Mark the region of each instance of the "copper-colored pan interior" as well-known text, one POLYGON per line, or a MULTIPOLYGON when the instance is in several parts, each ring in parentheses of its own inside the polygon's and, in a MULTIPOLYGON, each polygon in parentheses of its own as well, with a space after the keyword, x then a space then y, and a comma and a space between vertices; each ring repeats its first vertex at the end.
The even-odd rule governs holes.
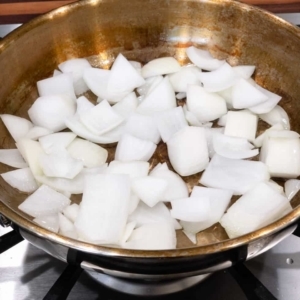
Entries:
MULTIPOLYGON (((291 25, 269 14, 248 6, 231 1, 212 0, 208 1, 172 1, 135 0, 127 1, 117 0, 91 1, 79 2, 62 8, 35 19, 12 34, 0 43, 0 113, 13 114, 28 118, 27 111, 37 96, 36 81, 50 76, 59 63, 68 59, 78 57, 88 57, 94 66, 108 68, 116 55, 121 52, 128 58, 144 63, 154 58, 173 55, 182 65, 188 62, 185 53, 185 48, 192 45, 209 49, 215 57, 226 60, 232 65, 252 64, 256 66, 255 79, 258 83, 283 97, 280 104, 288 112, 293 130, 300 132, 300 125, 298 118, 300 111, 300 86, 299 82, 300 74, 300 31, 291 25)), ((300 215, 300 208, 285 218, 271 225, 267 228, 237 239, 228 241, 228 237, 220 225, 215 225, 197 235, 197 247, 190 242, 182 232, 178 231, 178 249, 193 248, 187 251, 183 250, 175 251, 172 255, 187 255, 191 253, 207 253, 221 250, 241 244, 283 227, 300 215)), ((64 244, 85 250, 114 253, 124 255, 144 255, 145 252, 118 250, 89 245, 56 235, 38 227, 30 222, 30 218, 18 210, 18 206, 27 196, 10 187, 0 178, 0 198, 2 202, 0 210, 18 224, 43 236, 64 244)), ((1 122, 0 127, 0 148, 15 148, 14 142, 1 122)), ((159 162, 168 161, 165 144, 161 143, 151 161, 152 166, 159 162)), ((184 178, 190 189, 197 184, 201 173, 184 178)), ((169 255, 173 252, 160 251, 146 254, 164 256, 169 255)), ((295 209, 300 204, 300 194, 291 201, 295 209)), ((114 146, 109 145, 109 160, 113 160, 114 146)), ((0 173, 13 169, 0 164, 0 173)), ((94 102, 95 98, 91 93, 85 94, 94 102)), ((265 125, 261 121, 259 131, 266 129, 265 125)), ((71 199, 78 203, 81 198, 77 196, 71 199)))

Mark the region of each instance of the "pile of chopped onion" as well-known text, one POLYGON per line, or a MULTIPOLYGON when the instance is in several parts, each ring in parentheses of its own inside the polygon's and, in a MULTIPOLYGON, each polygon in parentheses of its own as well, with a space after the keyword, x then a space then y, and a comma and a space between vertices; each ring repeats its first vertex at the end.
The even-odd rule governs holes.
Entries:
POLYGON ((230 66, 227 62, 214 58, 208 51, 190 47, 185 51, 192 64, 183 67, 172 57, 157 58, 143 66, 137 62, 127 60, 121 53, 117 56, 110 70, 93 68, 86 59, 72 59, 60 64, 52 77, 37 82, 39 96, 28 111, 30 120, 11 115, 4 114, 0 117, 16 143, 17 149, 0 149, 0 162, 18 169, 1 174, 3 180, 21 192, 30 194, 18 208, 32 217, 34 222, 47 229, 67 237, 95 244, 134 249, 176 249, 176 230, 182 230, 193 244, 197 244, 197 234, 219 222, 224 228, 231 239, 258 229, 278 219, 292 210, 290 201, 300 189, 300 181, 296 179, 300 174, 300 142, 298 133, 291 131, 288 115, 278 104, 281 97, 256 84, 252 77, 256 66, 230 66), (165 162, 159 163, 150 170, 149 161, 155 152, 159 143, 166 143, 171 167, 165 162), (191 193, 182 177, 195 175, 199 177, 199 185, 194 186, 191 193), (108 152, 102 145, 117 143, 114 160, 108 162, 108 152), (269 129, 257 136, 258 119, 270 125, 269 129), (82 94, 90 90, 99 98, 96 105, 82 94), (273 181, 271 177, 287 178, 284 189, 273 181), (83 194, 79 205, 70 200, 71 194, 83 194), (233 195, 238 195, 239 199, 229 207, 233 195), (182 106, 177 105, 176 99, 181 99, 182 106))

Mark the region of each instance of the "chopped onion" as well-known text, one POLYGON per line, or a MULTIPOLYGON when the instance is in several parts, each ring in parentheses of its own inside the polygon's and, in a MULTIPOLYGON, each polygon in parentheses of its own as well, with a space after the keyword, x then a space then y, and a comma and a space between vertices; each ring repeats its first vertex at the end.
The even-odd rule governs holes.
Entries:
POLYGON ((289 201, 291 201, 296 194, 297 194, 300 189, 300 180, 294 179, 290 179, 286 181, 284 185, 285 193, 285 194, 289 201))
POLYGON ((159 58, 152 60, 146 64, 142 67, 142 75, 145 79, 146 78, 159 75, 163 75, 172 73, 177 72, 181 69, 180 65, 176 59, 172 57, 161 57, 163 58, 159 58))
POLYGON ((64 216, 68 218, 72 223, 74 223, 78 215, 79 209, 79 205, 75 203, 74 203, 70 205, 65 207, 63 211, 64 216))
POLYGON ((58 214, 56 213, 52 214, 39 216, 33 219, 33 221, 42 227, 46 229, 55 233, 58 233, 59 229, 59 221, 58 214))
POLYGON ((121 116, 125 119, 127 119, 132 112, 135 111, 138 105, 138 101, 136 96, 134 92, 133 92, 129 94, 124 98, 113 106, 112 107, 112 108, 115 112, 116 113, 121 116))
POLYGON ((23 202, 18 206, 20 210, 33 217, 37 217, 56 213, 61 212, 64 208, 70 204, 70 200, 68 198, 45 185, 43 185, 40 187, 23 202))
POLYGON ((279 124, 276 124, 270 127, 270 128, 265 131, 254 140, 253 144, 257 147, 261 147, 263 144, 264 139, 268 137, 268 135, 269 131, 276 130, 276 131, 280 130, 284 130, 284 128, 282 124, 281 123, 277 123, 279 124))
POLYGON ((0 162, 9 166, 16 168, 24 168, 28 167, 28 165, 26 161, 23 158, 18 149, 0 149, 0 162))
POLYGON ((131 192, 130 199, 128 214, 129 215, 133 213, 137 207, 140 201, 140 198, 139 200, 138 196, 131 192))
POLYGON ((276 125, 274 124, 282 123, 282 124, 286 130, 290 130, 290 125, 289 118, 285 110, 281 107, 277 105, 269 112, 264 114, 260 114, 259 116, 262 120, 271 125, 276 125))
POLYGON ((60 213, 58 214, 59 222, 59 233, 64 236, 75 239, 77 239, 78 236, 75 228, 72 222, 62 214, 60 213))
POLYGON ((216 134, 221 133, 221 134, 224 133, 224 128, 205 128, 205 132, 207 144, 208 148, 209 156, 211 159, 215 153, 215 151, 213 145, 213 138, 216 134))
POLYGON ((91 109, 95 106, 95 105, 88 100, 85 96, 80 96, 82 97, 77 98, 76 103, 77 103, 77 107, 76 114, 77 115, 79 116, 80 114, 90 110, 91 109))
POLYGON ((186 98, 186 93, 185 92, 181 92, 176 94, 176 99, 181 100, 185 98, 186 98))
POLYGON ((227 114, 226 114, 222 116, 221 116, 218 121, 217 123, 218 125, 223 127, 226 126, 227 116, 227 114))
POLYGON ((124 231, 121 238, 120 239, 119 243, 121 246, 125 246, 124 245, 127 241, 131 235, 136 226, 136 222, 132 221, 134 222, 128 222, 125 227, 124 231))
POLYGON ((234 66, 233 69, 238 75, 244 79, 250 79, 253 74, 255 70, 255 66, 247 65, 242 65, 238 66, 234 66))
POLYGON ((193 244, 197 244, 197 239, 196 234, 191 233, 184 230, 182 231, 193 244))
POLYGON ((130 179, 133 179, 147 176, 149 171, 149 163, 145 161, 131 161, 125 162, 113 160, 109 165, 107 172, 110 174, 124 174, 129 175, 130 179))
POLYGON ((53 131, 43 127, 38 126, 34 126, 34 127, 30 129, 26 135, 23 137, 33 140, 38 140, 39 138, 53 133, 53 131))
POLYGON ((1 174, 1 176, 8 184, 22 192, 29 193, 31 193, 35 191, 38 187, 38 186, 30 169, 31 168, 23 168, 25 169, 20 169, 4 173, 1 174))
POLYGON ((119 141, 119 142, 116 149, 115 156, 115 160, 126 161, 132 161, 136 160, 141 161, 148 161, 152 156, 155 151, 157 146, 153 142, 145 140, 140 139, 128 134, 124 134, 119 141))

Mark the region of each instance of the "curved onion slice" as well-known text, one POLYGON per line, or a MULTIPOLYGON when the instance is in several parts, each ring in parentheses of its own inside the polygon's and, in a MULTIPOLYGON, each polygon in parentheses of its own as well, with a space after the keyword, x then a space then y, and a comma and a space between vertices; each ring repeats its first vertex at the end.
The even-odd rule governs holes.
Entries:
POLYGON ((119 137, 118 135, 113 136, 105 135, 99 136, 89 131, 79 120, 78 116, 74 116, 70 118, 67 118, 65 121, 66 126, 72 131, 79 136, 88 140, 92 142, 97 143, 105 144, 114 143, 118 141, 119 137))
POLYGON ((0 149, 0 162, 9 166, 16 168, 24 168, 28 167, 28 164, 27 163, 23 158, 19 150, 17 149, 0 149))
POLYGON ((212 121, 218 118, 227 113, 227 109, 225 100, 220 96, 218 94, 210 93, 204 90, 201 86, 193 85, 189 85, 187 89, 187 106, 188 110, 194 114, 200 122, 205 122, 212 121))
POLYGON ((127 133, 141 139, 148 140, 156 144, 158 144, 160 140, 160 135, 153 117, 151 116, 138 114, 136 113, 132 113, 127 120, 125 125, 124 126, 124 133, 127 133))
POLYGON ((258 149, 251 150, 253 149, 253 145, 248 142, 247 139, 234 137, 226 136, 223 134, 219 133, 214 135, 213 139, 213 143, 214 151, 221 156, 233 159, 243 159, 252 157, 258 155, 259 153, 258 149))
POLYGON ((168 142, 176 132, 180 131, 183 128, 188 126, 182 107, 178 107, 159 113, 155 114, 155 119, 156 125, 161 136, 164 142, 168 142))
POLYGON ((70 204, 70 200, 68 198, 45 185, 42 185, 31 195, 23 202, 18 206, 20 210, 33 217, 37 217, 56 213, 61 212, 64 208, 70 204))
POLYGON ((120 53, 115 60, 111 69, 111 73, 108 80, 107 87, 107 91, 110 93, 114 93, 118 95, 123 95, 121 94, 132 92, 134 88, 136 88, 144 84, 146 82, 143 78, 139 73, 125 57, 120 53))
POLYGON ((114 111, 107 101, 103 99, 103 101, 91 109, 80 114, 79 118, 82 123, 93 133, 97 135, 100 135, 107 132, 122 123, 124 119, 114 111))
POLYGON ((150 173, 150 177, 151 176, 164 179, 168 181, 168 187, 164 194, 164 199, 162 200, 169 201, 181 198, 187 198, 188 196, 188 189, 186 184, 181 177, 177 174, 171 171, 166 169, 166 165, 163 164, 160 168, 156 168, 150 173))
POLYGON ((37 87, 40 97, 59 95, 66 95, 74 101, 76 100, 75 92, 74 91, 72 75, 70 74, 62 74, 54 77, 47 78, 37 82, 37 87))
POLYGON ((225 62, 225 60, 219 60, 212 57, 210 53, 206 50, 198 49, 193 46, 190 47, 186 49, 186 53, 189 59, 197 66, 202 69, 210 71, 217 69, 222 66, 225 62))
POLYGON ((176 249, 176 235, 175 231, 172 227, 168 222, 162 222, 160 223, 156 223, 146 224, 133 230, 133 231, 127 242, 122 246, 125 248, 132 249, 149 250, 176 249))
POLYGON ((226 158, 215 154, 208 166, 204 172, 199 182, 204 185, 209 187, 225 189, 233 191, 234 195, 239 195, 244 194, 260 182, 266 181, 270 179, 270 175, 267 167, 264 163, 256 161, 238 160, 226 158))
POLYGON ((169 159, 174 169, 182 176, 187 176, 195 174, 204 170, 207 165, 209 161, 208 151, 206 139, 205 132, 204 128, 198 127, 193 127, 187 126, 175 134, 167 143, 169 159))
POLYGON ((233 192, 229 190, 210 188, 195 186, 192 191, 191 197, 208 197, 210 202, 210 211, 208 215, 208 220, 201 222, 186 222, 182 221, 180 222, 183 227, 183 229, 187 232, 195 234, 200 231, 204 230, 210 227, 215 223, 219 222, 230 203, 231 198, 233 194, 233 192))
POLYGON ((180 70, 180 65, 176 59, 172 57, 161 57, 163 58, 159 58, 152 60, 146 64, 142 67, 142 75, 145 79, 146 78, 159 75, 163 75, 172 73, 176 72, 180 70))
POLYGON ((22 192, 31 193, 35 191, 38 187, 38 186, 30 169, 29 168, 25 168, 23 169, 15 170, 10 172, 2 173, 1 176, 8 184, 22 192))
POLYGON ((115 160, 126 161, 131 161, 135 160, 142 161, 148 161, 152 156, 155 151, 157 146, 153 143, 149 141, 140 139, 128 134, 124 134, 121 138, 117 146, 115 154, 115 160))
POLYGON ((268 100, 268 96, 264 93, 259 90, 256 86, 254 86, 244 79, 240 79, 232 88, 232 103, 234 108, 239 109, 250 108, 248 107, 256 106, 262 104, 268 100))
POLYGON ((271 111, 265 114, 260 114, 259 116, 262 120, 271 125, 276 125, 274 124, 282 123, 282 124, 286 130, 290 130, 290 125, 289 118, 286 112, 281 106, 277 105, 271 110, 271 111))
POLYGON ((199 80, 198 76, 201 71, 200 69, 194 66, 185 66, 180 69, 180 70, 173 74, 169 75, 169 80, 172 85, 175 92, 186 92, 189 84, 196 84, 196 85, 200 84, 200 80, 199 80))
POLYGON ((53 232, 58 233, 59 229, 59 221, 58 214, 56 213, 54 214, 44 215, 33 219, 33 221, 42 227, 48 230, 53 232))
POLYGON ((220 221, 221 224, 225 229, 230 238, 234 238, 241 235, 246 234, 267 225, 281 217, 289 204, 290 205, 287 198, 265 183, 261 182, 254 187, 236 201, 227 211, 220 221))
POLYGON ((290 179, 286 181, 284 185, 285 193, 285 194, 290 202, 291 201, 295 195, 299 192, 300 188, 300 180, 294 179, 290 179))
POLYGON ((74 101, 70 97, 66 95, 55 95, 51 96, 46 96, 38 98, 27 112, 31 120, 35 125, 40 126, 46 128, 55 132, 62 130, 66 128, 65 123, 65 119, 74 115, 76 110, 76 106, 74 101))
POLYGON ((150 176, 145 176, 147 177, 142 177, 134 179, 132 182, 132 189, 133 191, 139 198, 141 200, 145 203, 150 207, 152 207, 158 203, 158 202, 163 200, 164 196, 164 194, 168 186, 168 181, 163 179, 150 176))
POLYGON ((4 124, 11 135, 16 142, 17 142, 18 139, 25 137, 31 128, 33 128, 33 124, 28 120, 27 119, 12 115, 6 114, 5 114, 0 115, 0 116, 4 124))
POLYGON ((136 223, 136 227, 139 227, 146 224, 153 223, 162 222, 166 222, 171 223, 175 230, 181 229, 181 228, 180 224, 173 218, 172 218, 169 210, 165 205, 164 203, 160 202, 155 205, 156 206, 150 207, 144 203, 145 202, 140 201, 136 209, 133 213, 128 216, 128 222, 131 221, 135 221, 136 223))
POLYGON ((225 62, 225 63, 217 69, 211 72, 203 72, 198 74, 198 77, 202 83, 204 88, 207 92, 218 92, 226 89, 234 85, 240 78, 236 72, 234 70, 229 64, 225 62))
POLYGON ((58 149, 64 149, 76 138, 76 134, 75 134, 71 132, 60 132, 41 137, 39 140, 40 144, 46 154, 50 154, 54 152, 58 149))
POLYGON ((96 167, 103 165, 106 161, 108 156, 108 151, 102 147, 91 142, 82 139, 76 138, 69 144, 67 150, 68 152, 74 159, 82 161, 84 166, 89 168, 96 167))
POLYGON ((171 215, 173 218, 189 222, 203 222, 207 220, 209 216, 210 210, 210 201, 208 197, 192 197, 188 198, 178 199, 171 201, 172 208, 170 211, 171 215))
POLYGON ((267 101, 263 102, 264 103, 255 106, 249 107, 249 110, 257 114, 264 114, 270 112, 278 103, 282 98, 282 97, 265 89, 258 85, 256 85, 256 88, 266 95, 268 97, 267 101))
POLYGON ((146 95, 143 101, 141 102, 136 111, 139 113, 144 114, 153 114, 153 113, 162 111, 170 109, 176 107, 176 100, 174 91, 169 81, 168 77, 165 77, 150 93, 146 95))

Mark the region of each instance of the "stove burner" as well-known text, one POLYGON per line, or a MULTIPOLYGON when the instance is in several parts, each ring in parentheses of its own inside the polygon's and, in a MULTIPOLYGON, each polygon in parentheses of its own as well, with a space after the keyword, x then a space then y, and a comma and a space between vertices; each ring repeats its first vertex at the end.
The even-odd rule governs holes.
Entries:
POLYGON ((182 279, 160 281, 142 280, 132 280, 121 278, 114 277, 104 274, 92 271, 86 271, 88 275, 89 275, 95 280, 106 287, 127 294, 138 296, 158 296, 165 295, 181 291, 189 288, 201 282, 210 276, 212 274, 207 274, 190 277, 182 279))

